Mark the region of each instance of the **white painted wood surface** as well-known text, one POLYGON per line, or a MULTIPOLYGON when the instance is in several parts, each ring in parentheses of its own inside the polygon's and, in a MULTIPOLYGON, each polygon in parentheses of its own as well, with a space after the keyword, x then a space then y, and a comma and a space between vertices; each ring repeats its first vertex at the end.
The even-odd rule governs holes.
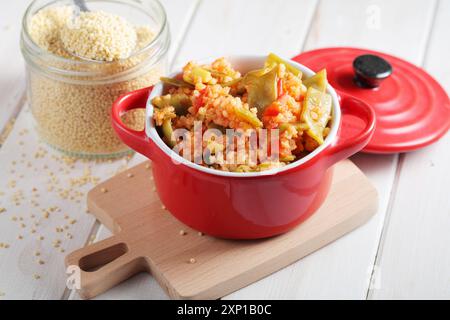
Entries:
MULTIPOLYGON (((388 223, 385 227, 385 234, 380 245, 380 252, 376 264, 379 276, 375 286, 370 291, 370 299, 450 299, 450 293, 450 147, 450 134, 447 135, 437 143, 422 150, 403 155, 400 161, 400 170, 388 223)), ((449 93, 450 88, 450 43, 449 39, 450 21, 450 1, 440 1, 434 20, 434 26, 426 53, 424 56, 423 67, 435 77, 449 93)))
MULTIPOLYGON (((104 178, 112 176, 118 171, 143 160, 143 156, 137 155, 130 160, 126 159, 101 163, 79 161, 73 164, 65 164, 61 156, 39 141, 33 129, 31 114, 26 104, 18 116, 13 130, 0 150, 0 177, 0 190, 3 194, 0 199, 0 207, 7 209, 0 216, 0 243, 6 243, 10 248, 0 248, 0 291, 7 299, 59 299, 69 296, 65 283, 66 276, 64 262, 64 254, 84 245, 91 240, 95 220, 91 216, 86 214, 85 194, 95 184, 84 181, 87 172, 92 172, 92 176, 104 178), (61 199, 58 189, 66 190, 70 188, 84 194, 72 199, 61 199), (24 191, 24 200, 17 205, 12 200, 17 191, 24 191), (43 215, 42 209, 47 209, 55 206, 59 208, 46 219, 43 215), (37 188, 39 197, 32 197, 32 188, 37 188), (58 182, 49 183, 48 180, 58 176, 58 182), (57 232, 55 228, 70 227, 62 232, 57 232), (40 206, 34 207, 30 200, 35 200, 40 206), (10 187, 12 181, 16 181, 16 187, 10 187), (57 240, 61 241, 57 248, 54 247, 57 240), (53 186, 54 190, 49 191, 48 186, 53 186), (39 252, 40 256, 35 256, 35 252, 39 252), (63 219, 66 214, 70 219, 63 219), (24 236, 20 241, 17 236, 24 236), (73 224, 69 223, 73 220, 77 221, 73 224), (20 228, 23 222, 25 228, 20 228), (38 240, 42 235, 44 240, 38 240), (70 186, 75 182, 75 186, 70 186)), ((171 28, 174 39, 182 40, 186 29, 197 5, 197 1, 171 0, 165 5, 171 24, 171 28)), ((174 42, 171 50, 176 50, 178 44, 174 42)))
POLYGON ((0 12, 0 64, 1 68, 0 75, 0 133, 7 123, 19 110, 23 101, 25 90, 25 78, 24 67, 20 52, 19 43, 22 16, 31 0, 17 0, 13 2, 2 2, 0 12))
MULTIPOLYGON (((380 210, 368 224, 326 247, 294 264, 225 298, 248 299, 264 298, 285 299, 337 298, 341 299, 426 298, 450 298, 450 197, 445 187, 450 181, 450 139, 449 135, 435 145, 414 153, 398 156, 357 155, 352 159, 367 174, 380 192, 380 210)), ((287 56, 318 47, 341 46, 357 46, 380 50, 399 56, 424 67, 441 82, 448 92, 450 88, 450 45, 448 38, 450 7, 449 1, 400 0, 396 1, 322 0, 290 0, 281 4, 268 0, 233 1, 217 0, 182 1, 164 0, 171 27, 173 43, 168 57, 177 66, 189 59, 230 54, 244 54, 274 52, 287 56)), ((50 150, 43 159, 34 159, 37 148, 47 148, 38 143, 32 127, 30 114, 24 108, 8 140, 0 149, 0 192, 0 206, 8 210, 0 215, 0 241, 11 245, 6 249, 0 249, 0 299, 29 298, 77 299, 77 295, 65 290, 63 255, 51 242, 61 236, 62 247, 68 251, 87 243, 93 232, 99 240, 110 234, 101 226, 98 231, 92 218, 84 213, 84 195, 72 200, 63 200, 53 192, 46 191, 50 171, 59 177, 61 186, 70 184, 70 179, 82 177, 85 169, 89 167, 95 177, 107 178, 122 167, 141 161, 142 157, 136 156, 127 164, 125 160, 99 164, 78 162, 72 167, 55 159, 59 155, 50 150), (58 205, 62 212, 51 214, 49 219, 42 218, 35 234, 30 233, 31 214, 42 217, 29 202, 32 186, 39 188, 39 198, 34 198, 43 208, 58 205), (11 179, 17 180, 17 189, 24 189, 26 200, 16 207, 12 198, 14 189, 7 187, 11 179), (78 221, 72 225, 63 219, 66 213, 78 221), (66 225, 71 229, 60 234, 54 228, 66 225), (42 257, 32 256, 36 248, 41 251, 42 257), (24 221, 11 221, 12 216, 23 217, 24 221), (67 231, 74 235, 71 240, 65 236, 67 231), (24 240, 16 240, 19 233, 24 235, 24 240), (39 274, 42 279, 34 280, 33 274, 39 274), (35 241, 42 234, 46 240, 35 241), (28 224, 23 230, 19 223, 28 224), (41 258, 45 265, 36 263, 41 258)), ((24 87, 23 67, 18 47, 20 19, 28 0, 0 3, 0 126, 0 132, 6 122, 23 103, 24 87)), ((150 276, 142 274, 97 298, 102 299, 159 299, 167 297, 150 276)), ((92 184, 75 187, 81 192, 86 192, 92 184)))

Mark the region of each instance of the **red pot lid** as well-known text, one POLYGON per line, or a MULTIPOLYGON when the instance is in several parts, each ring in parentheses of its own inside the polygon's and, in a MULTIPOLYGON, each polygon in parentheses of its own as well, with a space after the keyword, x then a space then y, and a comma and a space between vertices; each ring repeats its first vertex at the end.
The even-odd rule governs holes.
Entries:
POLYGON ((302 53, 292 59, 316 71, 326 68, 329 83, 336 89, 354 96, 366 102, 374 108, 377 118, 376 129, 372 139, 362 152, 371 153, 393 153, 411 151, 425 146, 434 142, 444 135, 450 127, 450 102, 445 90, 427 73, 422 69, 404 60, 384 53, 363 49, 339 47, 314 50, 302 53))

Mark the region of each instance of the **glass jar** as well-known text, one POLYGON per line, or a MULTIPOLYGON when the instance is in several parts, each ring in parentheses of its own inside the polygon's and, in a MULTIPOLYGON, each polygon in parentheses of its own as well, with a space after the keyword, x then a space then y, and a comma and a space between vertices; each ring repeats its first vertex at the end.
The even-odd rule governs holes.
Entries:
POLYGON ((53 147, 71 156, 82 157, 118 157, 130 151, 117 137, 110 124, 110 112, 112 104, 121 94, 155 84, 167 70, 167 53, 170 43, 170 33, 164 9, 157 0, 103 0, 85 1, 90 11, 100 10, 120 15, 135 26, 146 26, 136 30, 141 42, 129 58, 111 62, 87 60, 70 56, 64 48, 59 48, 58 39, 46 40, 53 48, 45 48, 34 40, 50 36, 47 28, 53 27, 58 33, 55 23, 34 23, 30 30, 31 19, 39 10, 56 7, 73 6, 73 0, 35 0, 29 6, 23 18, 21 37, 21 48, 26 64, 28 99, 38 133, 43 140, 53 147))

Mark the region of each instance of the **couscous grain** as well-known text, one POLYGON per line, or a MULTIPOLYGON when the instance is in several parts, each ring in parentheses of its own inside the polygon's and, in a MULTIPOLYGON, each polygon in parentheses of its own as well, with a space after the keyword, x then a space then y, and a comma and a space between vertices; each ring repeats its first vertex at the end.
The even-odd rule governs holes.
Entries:
POLYGON ((135 29, 127 20, 120 16, 100 11, 93 12, 90 11, 86 12, 80 12, 73 20, 68 23, 63 24, 61 31, 61 41, 65 49, 76 56, 94 60, 105 61, 114 61, 127 58, 131 55, 135 48, 137 43, 137 34, 135 29))

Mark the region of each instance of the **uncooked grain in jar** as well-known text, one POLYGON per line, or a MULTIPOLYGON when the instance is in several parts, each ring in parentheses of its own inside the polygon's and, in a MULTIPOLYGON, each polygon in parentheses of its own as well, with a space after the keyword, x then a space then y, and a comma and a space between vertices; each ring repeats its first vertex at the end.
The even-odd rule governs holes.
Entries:
POLYGON ((63 26, 60 32, 61 41, 65 49, 76 56, 99 61, 114 61, 128 58, 136 48, 137 37, 135 28, 127 20, 120 16, 100 11, 90 12, 81 12, 71 21, 63 26))
MULTIPOLYGON (((168 30, 165 41, 158 43, 162 48, 153 48, 148 44, 160 41, 161 33, 148 25, 128 25, 134 27, 136 44, 132 50, 133 36, 128 39, 111 39, 111 34, 107 35, 108 40, 102 50, 97 50, 106 24, 100 23, 101 28, 95 39, 88 36, 82 41, 74 42, 71 47, 68 42, 74 34, 89 35, 88 31, 95 27, 95 12, 81 12, 80 15, 89 15, 89 28, 78 32, 67 28, 73 28, 73 7, 52 5, 39 10, 29 17, 28 28, 25 32, 38 48, 48 54, 48 58, 37 55, 33 57, 27 50, 27 43, 22 38, 22 48, 26 60, 29 85, 29 98, 32 112, 35 119, 37 129, 42 139, 57 149, 75 156, 116 156, 128 152, 128 148, 117 138, 110 123, 110 112, 113 102, 122 94, 154 84, 165 71, 165 63, 168 44, 168 30), (69 48, 78 54, 86 52, 86 59, 94 58, 101 61, 86 61, 70 53, 69 48), (97 47, 89 48, 90 39, 97 47), (61 35, 65 32, 65 38, 61 35)), ((127 117, 131 127, 142 127, 143 118, 142 114, 127 117)), ((122 18, 103 12, 98 12, 99 17, 106 21, 121 21, 122 25, 127 27, 122 18)), ((119 37, 121 32, 115 32, 119 37)))
MULTIPOLYGON (((116 136, 110 123, 110 112, 112 104, 117 97, 124 93, 150 85, 157 81, 162 71, 152 72, 148 76, 109 85, 84 85, 65 83, 35 74, 30 74, 30 84, 32 88, 32 111, 37 123, 37 128, 42 138, 51 145, 66 152, 75 153, 115 153, 127 149, 116 136)), ((130 123, 130 127, 140 126, 138 124, 130 123)))

